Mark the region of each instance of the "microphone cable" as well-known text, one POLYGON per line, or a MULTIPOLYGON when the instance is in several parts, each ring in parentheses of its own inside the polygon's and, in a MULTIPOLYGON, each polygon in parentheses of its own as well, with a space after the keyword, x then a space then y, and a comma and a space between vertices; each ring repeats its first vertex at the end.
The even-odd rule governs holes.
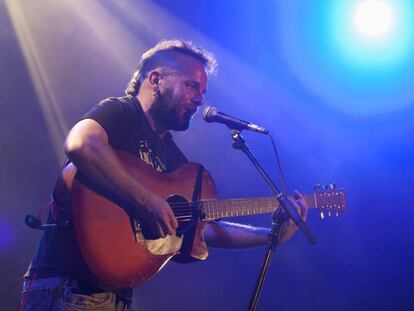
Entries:
POLYGON ((277 168, 279 172, 279 174, 282 190, 283 193, 287 198, 288 194, 286 184, 285 176, 282 168, 280 158, 277 149, 275 141, 273 137, 269 131, 268 136, 269 136, 272 143, 273 150, 275 155, 277 168))

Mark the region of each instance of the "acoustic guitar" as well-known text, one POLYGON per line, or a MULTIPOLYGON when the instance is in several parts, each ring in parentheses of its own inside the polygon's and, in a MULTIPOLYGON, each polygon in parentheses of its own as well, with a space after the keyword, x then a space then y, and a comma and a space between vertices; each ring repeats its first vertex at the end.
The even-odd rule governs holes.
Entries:
MULTIPOLYGON (((72 219, 82 257, 91 271, 99 280, 116 287, 133 287, 143 283, 159 272, 166 263, 174 257, 181 261, 183 255, 201 260, 207 258, 207 247, 203 238, 203 227, 206 222, 229 217, 271 213, 279 206, 275 197, 246 198, 218 200, 216 188, 208 171, 204 170, 200 173, 200 165, 193 163, 185 164, 175 171, 161 174, 133 155, 125 152, 117 152, 119 159, 132 175, 144 183, 147 187, 166 199, 170 205, 179 223, 177 235, 164 238, 153 237, 142 220, 131 212, 131 207, 121 200, 102 191, 77 173, 74 165, 70 164, 63 170, 61 178, 67 193, 60 197, 66 201, 61 205, 72 208, 72 219), (199 201, 192 201, 197 183, 199 178, 199 201), (183 241, 190 241, 190 247, 183 253, 183 241)), ((344 190, 331 185, 317 190, 312 194, 304 196, 310 209, 316 209, 328 214, 336 214, 347 210, 344 190)))

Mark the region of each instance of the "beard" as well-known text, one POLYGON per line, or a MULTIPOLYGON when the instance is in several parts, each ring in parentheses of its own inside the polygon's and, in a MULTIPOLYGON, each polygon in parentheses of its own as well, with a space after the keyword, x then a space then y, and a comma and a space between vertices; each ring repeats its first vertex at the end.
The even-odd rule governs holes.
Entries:
POLYGON ((181 106, 180 99, 176 96, 175 96, 172 88, 167 88, 163 94, 159 91, 155 94, 154 101, 149 111, 153 118, 156 124, 156 127, 160 129, 169 130, 184 131, 189 128, 190 122, 192 115, 188 112, 180 113, 181 106))

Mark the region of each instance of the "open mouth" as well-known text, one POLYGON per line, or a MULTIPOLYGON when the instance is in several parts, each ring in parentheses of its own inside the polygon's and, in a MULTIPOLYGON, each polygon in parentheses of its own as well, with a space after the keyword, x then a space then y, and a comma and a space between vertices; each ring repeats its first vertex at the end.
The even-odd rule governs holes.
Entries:
POLYGON ((196 114, 197 110, 198 109, 186 109, 184 115, 187 118, 191 118, 196 114))

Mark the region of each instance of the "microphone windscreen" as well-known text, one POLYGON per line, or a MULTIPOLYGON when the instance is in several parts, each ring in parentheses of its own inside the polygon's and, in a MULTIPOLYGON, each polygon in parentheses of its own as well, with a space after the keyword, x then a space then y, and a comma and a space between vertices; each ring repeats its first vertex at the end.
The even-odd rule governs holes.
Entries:
POLYGON ((215 107, 211 106, 207 106, 203 111, 203 118, 205 121, 210 123, 214 121, 213 119, 216 114, 217 110, 215 107))

